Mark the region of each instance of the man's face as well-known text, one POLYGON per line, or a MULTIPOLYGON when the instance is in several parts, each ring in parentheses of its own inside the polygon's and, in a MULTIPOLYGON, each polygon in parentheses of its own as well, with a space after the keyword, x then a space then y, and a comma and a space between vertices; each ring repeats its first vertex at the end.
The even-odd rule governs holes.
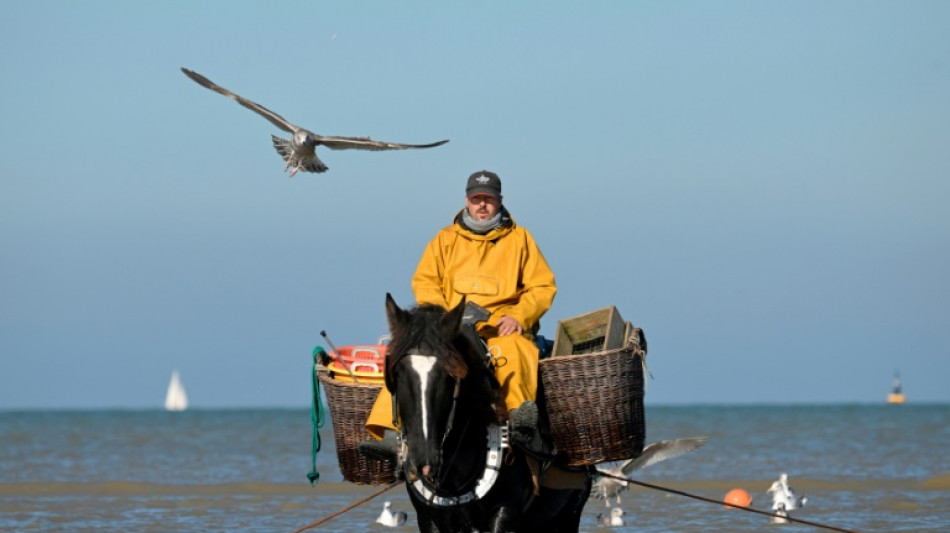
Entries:
POLYGON ((501 199, 492 195, 486 194, 475 194, 466 198, 466 205, 469 215, 477 221, 485 221, 490 219, 498 213, 501 203, 501 199))

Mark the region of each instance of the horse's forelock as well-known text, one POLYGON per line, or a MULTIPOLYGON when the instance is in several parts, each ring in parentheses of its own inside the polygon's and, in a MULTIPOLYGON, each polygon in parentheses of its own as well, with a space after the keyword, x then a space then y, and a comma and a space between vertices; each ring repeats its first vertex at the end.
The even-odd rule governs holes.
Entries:
POLYGON ((408 312, 408 320, 394 328, 390 344, 387 350, 387 376, 391 376, 394 367, 405 357, 412 354, 437 356, 437 364, 448 374, 454 378, 461 379, 467 375, 468 365, 456 348, 454 339, 445 338, 440 322, 446 312, 442 307, 425 304, 408 312))

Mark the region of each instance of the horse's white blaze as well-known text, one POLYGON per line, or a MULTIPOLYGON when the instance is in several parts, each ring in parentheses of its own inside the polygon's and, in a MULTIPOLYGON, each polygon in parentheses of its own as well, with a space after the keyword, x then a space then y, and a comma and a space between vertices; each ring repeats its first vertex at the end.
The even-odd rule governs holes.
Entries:
POLYGON ((419 396, 421 403, 421 420, 424 437, 428 440, 427 432, 429 424, 427 418, 426 392, 429 374, 435 365, 436 359, 434 356, 415 355, 409 355, 410 365, 413 370, 419 376, 420 387, 419 396))

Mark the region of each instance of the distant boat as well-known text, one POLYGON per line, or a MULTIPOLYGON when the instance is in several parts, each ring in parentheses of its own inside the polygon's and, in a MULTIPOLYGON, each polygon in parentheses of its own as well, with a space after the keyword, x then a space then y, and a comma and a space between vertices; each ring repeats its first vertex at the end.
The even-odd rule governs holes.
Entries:
POLYGON ((177 370, 174 370, 168 387, 165 402, 165 407, 166 411, 183 411, 187 409, 188 405, 187 395, 177 370))
POLYGON ((888 396, 886 401, 890 404, 901 404, 905 403, 905 397, 902 391, 902 385, 899 377, 899 373, 895 373, 895 377, 892 386, 892 391, 888 396))

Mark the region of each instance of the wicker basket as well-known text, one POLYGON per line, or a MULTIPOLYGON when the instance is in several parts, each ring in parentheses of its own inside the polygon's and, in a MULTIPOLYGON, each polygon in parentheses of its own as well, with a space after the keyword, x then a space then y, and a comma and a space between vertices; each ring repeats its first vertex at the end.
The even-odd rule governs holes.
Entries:
POLYGON ((332 379, 325 371, 319 371, 318 380, 323 384, 328 400, 339 464, 344 480, 354 483, 372 485, 389 484, 396 480, 393 461, 371 459, 360 454, 357 447, 361 441, 371 438, 365 424, 373 404, 382 386, 378 384, 369 384, 346 382, 332 379))
POLYGON ((558 451, 565 454, 570 466, 590 465, 607 461, 624 460, 638 456, 642 451, 645 437, 644 390, 644 377, 641 350, 632 339, 624 348, 579 355, 559 356, 540 361, 540 377, 542 381, 553 438, 558 451))

